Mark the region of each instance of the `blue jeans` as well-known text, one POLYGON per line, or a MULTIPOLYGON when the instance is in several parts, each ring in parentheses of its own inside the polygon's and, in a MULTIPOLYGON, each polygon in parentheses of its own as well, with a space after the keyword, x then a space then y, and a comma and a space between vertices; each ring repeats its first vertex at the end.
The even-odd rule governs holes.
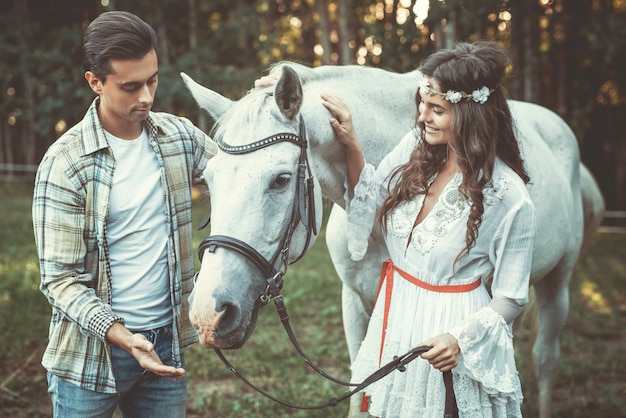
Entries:
MULTIPOLYGON (((112 352, 113 373, 116 379, 117 393, 100 393, 83 389, 48 372, 49 392, 51 396, 54 414, 54 418, 110 418, 118 404, 124 418, 184 418, 186 414, 187 391, 185 378, 176 381, 168 377, 161 377, 143 369, 132 356, 122 349, 114 346, 112 352)), ((154 345, 156 352, 164 364, 175 366, 171 356, 172 334, 171 327, 164 327, 154 330, 142 332, 154 345)))

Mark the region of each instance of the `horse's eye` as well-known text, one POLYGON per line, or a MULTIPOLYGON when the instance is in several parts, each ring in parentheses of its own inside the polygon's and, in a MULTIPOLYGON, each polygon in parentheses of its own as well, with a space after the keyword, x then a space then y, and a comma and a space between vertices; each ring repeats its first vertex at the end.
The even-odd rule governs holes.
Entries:
POLYGON ((279 174, 275 179, 272 185, 273 188, 281 187, 284 186, 289 183, 291 176, 290 174, 279 174))

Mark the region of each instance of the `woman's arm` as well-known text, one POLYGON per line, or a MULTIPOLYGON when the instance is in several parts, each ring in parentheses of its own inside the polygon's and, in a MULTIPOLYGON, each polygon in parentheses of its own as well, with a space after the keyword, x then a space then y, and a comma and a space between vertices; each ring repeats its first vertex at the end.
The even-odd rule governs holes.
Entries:
POLYGON ((333 116, 329 121, 338 140, 342 142, 345 146, 346 152, 346 164, 348 184, 352 192, 358 182, 362 170, 365 165, 365 161, 359 140, 356 134, 352 121, 351 114, 348 107, 339 97, 326 94, 321 94, 322 104, 330 111, 333 116))

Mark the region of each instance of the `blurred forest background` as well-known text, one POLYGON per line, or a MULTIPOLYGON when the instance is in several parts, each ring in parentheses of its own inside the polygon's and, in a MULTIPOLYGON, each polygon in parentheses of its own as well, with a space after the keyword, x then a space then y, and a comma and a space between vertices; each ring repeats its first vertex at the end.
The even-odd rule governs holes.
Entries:
MULTIPOLYGON (((274 63, 287 59, 311 66, 358 64, 405 72, 418 68, 422 60, 435 50, 452 45, 457 40, 492 39, 510 48, 514 63, 508 86, 509 97, 541 104, 560 114, 577 133, 583 161, 596 177, 605 197, 607 208, 618 216, 626 212, 626 0, 0 0, 0 415, 4 417, 50 417, 50 403, 46 393, 45 372, 39 363, 46 338, 50 309, 38 290, 39 274, 32 233, 30 213, 33 174, 46 149, 83 116, 94 96, 83 77, 81 43, 84 28, 103 10, 128 10, 154 26, 159 36, 160 83, 154 108, 186 116, 208 132, 213 121, 201 113, 178 75, 182 70, 204 85, 236 100, 274 63)), ((554 417, 626 416, 626 390, 624 354, 626 321, 626 235, 599 232, 590 253, 579 264, 571 287, 571 311, 562 338, 563 356, 555 386, 554 417)), ((289 313, 306 341, 305 351, 315 359, 323 359, 323 368, 347 373, 347 354, 341 321, 338 282, 321 238, 315 249, 291 269, 286 292, 294 303, 289 313)), ((319 381, 319 374, 305 374, 272 310, 260 315, 261 324, 247 351, 238 354, 238 367, 276 391, 277 396, 311 405, 336 394, 335 387, 319 381)), ((245 389, 212 353, 196 345, 188 356, 190 387, 193 392, 188 405, 188 417, 294 416, 345 416, 346 405, 314 415, 286 410, 245 389)), ((522 321, 515 332, 525 397, 525 416, 537 416, 537 389, 530 360, 532 321, 522 321)), ((206 212, 205 202, 196 201, 194 225, 199 225, 206 212)), ((206 231, 194 231, 194 243, 199 243, 206 231)))
POLYGON ((201 114, 180 80, 179 72, 184 71, 203 84, 237 100, 270 65, 281 60, 295 61, 311 66, 356 64, 380 67, 397 72, 414 70, 427 55, 458 40, 490 39, 510 47, 514 62, 508 89, 510 97, 541 104, 557 112, 569 123, 578 137, 583 161, 593 172, 603 192, 609 210, 626 211, 626 0, 159 0, 2 0, 0 6, 0 173, 12 175, 31 174, 49 145, 62 133, 82 118, 93 96, 83 77, 81 43, 84 27, 100 13, 109 10, 127 10, 140 16, 155 28, 159 36, 160 84, 155 108, 186 116, 207 131, 212 123, 201 114))

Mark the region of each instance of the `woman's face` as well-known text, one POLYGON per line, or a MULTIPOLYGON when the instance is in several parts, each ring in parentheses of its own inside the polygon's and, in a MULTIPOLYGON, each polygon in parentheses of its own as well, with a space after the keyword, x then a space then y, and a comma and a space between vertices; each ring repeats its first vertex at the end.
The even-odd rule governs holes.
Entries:
MULTIPOLYGON (((419 96, 418 114, 419 113, 418 121, 425 125, 424 134, 425 132, 425 140, 431 145, 436 145, 447 144, 453 139, 452 120, 452 104, 442 96, 437 94, 435 95, 425 94, 420 91, 419 96)), ((439 89, 439 85, 431 78, 430 83, 434 88, 439 89)))

